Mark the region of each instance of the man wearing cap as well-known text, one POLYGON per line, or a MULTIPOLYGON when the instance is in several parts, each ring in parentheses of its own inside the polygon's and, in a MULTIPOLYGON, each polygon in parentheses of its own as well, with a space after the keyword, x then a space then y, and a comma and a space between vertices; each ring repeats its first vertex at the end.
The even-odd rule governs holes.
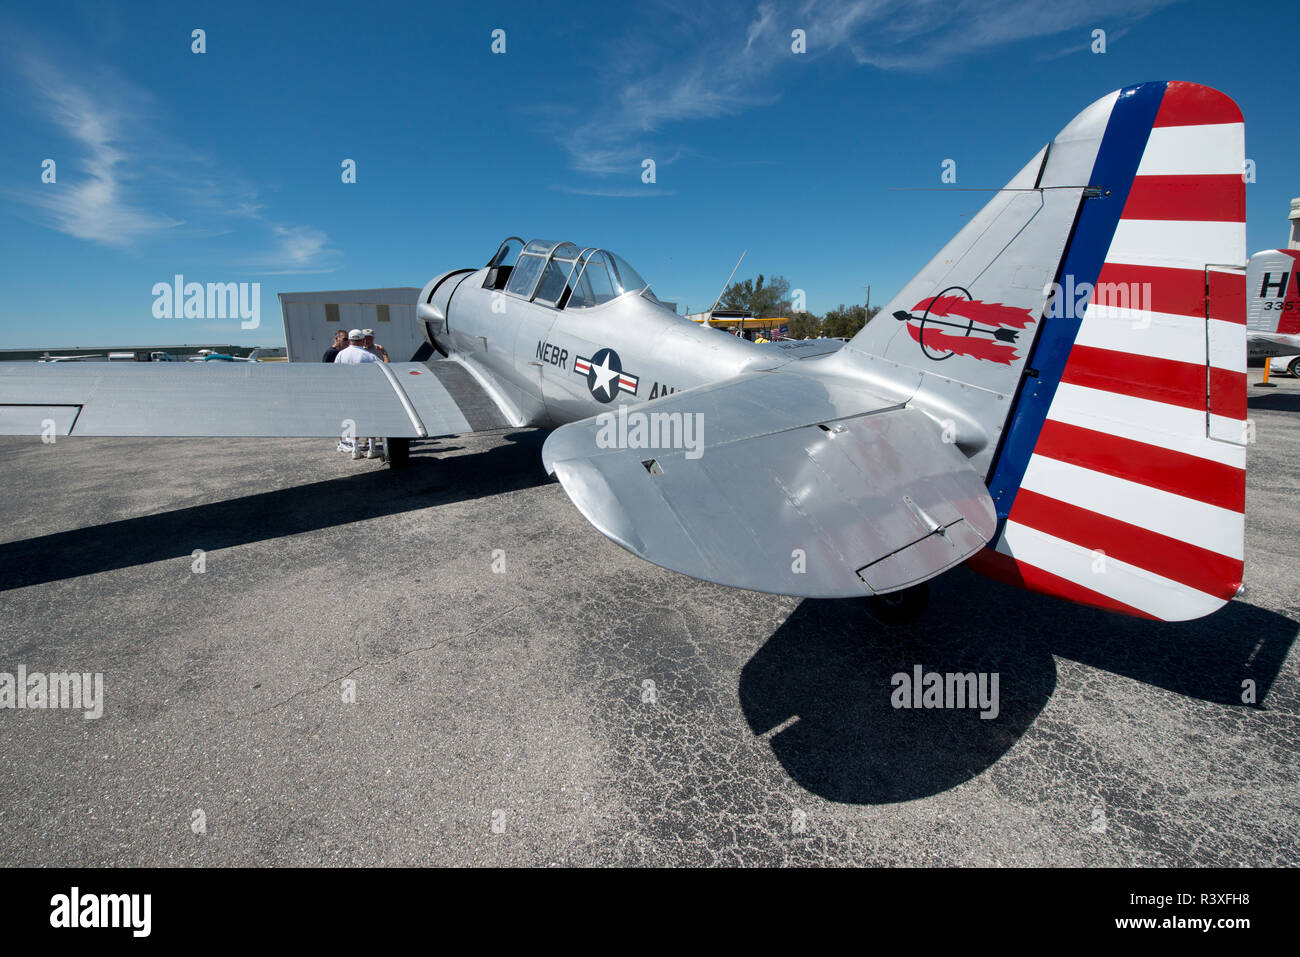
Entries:
POLYGON ((348 345, 338 353, 334 359, 334 363, 349 364, 356 364, 380 361, 378 357, 364 348, 364 335, 361 329, 352 329, 348 334, 348 345))
POLYGON ((372 329, 362 329, 363 337, 363 347, 368 351, 384 362, 390 362, 389 356, 383 346, 375 343, 374 337, 374 333, 372 329))
MULTIPOLYGON (((364 348, 364 332, 359 329, 352 329, 348 334, 349 345, 337 354, 334 360, 335 364, 358 364, 381 361, 377 356, 364 348)), ((340 440, 338 451, 350 451, 353 459, 360 459, 364 450, 366 459, 380 457, 378 439, 371 438, 350 440, 345 438, 340 440)))

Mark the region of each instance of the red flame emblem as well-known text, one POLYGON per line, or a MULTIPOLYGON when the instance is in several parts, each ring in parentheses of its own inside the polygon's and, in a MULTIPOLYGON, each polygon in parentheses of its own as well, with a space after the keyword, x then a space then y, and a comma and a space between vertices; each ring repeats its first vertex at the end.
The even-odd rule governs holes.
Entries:
POLYGON ((910 312, 898 311, 894 313, 896 319, 906 322, 908 331, 927 357, 937 361, 949 358, 954 354, 1009 365, 1019 357, 1015 347, 1021 332, 1038 320, 1030 310, 997 303, 988 303, 972 298, 967 290, 951 286, 940 294, 918 302, 910 312), (944 295, 954 289, 960 294, 944 295))

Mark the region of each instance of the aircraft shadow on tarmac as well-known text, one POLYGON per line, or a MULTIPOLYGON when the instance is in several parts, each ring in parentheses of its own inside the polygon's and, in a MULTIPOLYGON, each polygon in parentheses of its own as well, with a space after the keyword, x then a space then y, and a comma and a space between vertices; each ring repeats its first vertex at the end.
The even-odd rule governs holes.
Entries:
POLYGON ((282 537, 457 501, 465 501, 541 485, 551 481, 541 465, 540 449, 548 433, 534 430, 504 435, 506 443, 480 453, 446 458, 438 457, 461 446, 413 442, 410 464, 406 469, 368 468, 353 475, 0 544, 0 591, 57 581, 189 555, 195 541, 203 541, 208 551, 282 537))
POLYGON ((1249 395, 1247 404, 1249 409, 1256 410, 1268 410, 1289 412, 1300 411, 1300 393, 1292 392, 1253 392, 1249 395))
MULTIPOLYGON (((912 626, 889 628, 872 619, 863 600, 804 600, 741 671, 740 702, 754 733, 766 734, 793 718, 798 719, 770 739, 774 753, 793 779, 813 793, 845 803, 887 803, 927 796, 955 787, 987 770, 1016 743, 1041 712, 1057 685, 1054 654, 1175 692, 1241 708, 1242 681, 1253 678, 1259 705, 1267 708, 1267 694, 1300 628, 1296 621, 1237 600, 1210 617, 1187 623, 1157 623, 1096 611, 1005 586, 960 568, 934 582, 931 606, 912 626), (981 719, 978 709, 894 709, 891 676, 918 666, 929 672, 998 673, 998 717, 981 719)), ((456 446, 417 443, 408 470, 368 469, 351 476, 0 544, 0 591, 185 556, 200 538, 211 551, 453 502, 530 488, 550 482, 539 461, 544 430, 504 435, 507 443, 477 454, 438 458, 456 446)))
POLYGON ((983 773, 1006 753, 1037 718, 1057 686, 1054 654, 1181 694, 1242 708, 1243 680, 1253 678, 1259 707, 1267 707, 1267 694, 1300 628, 1300 623, 1238 600, 1208 618, 1182 623, 1151 622, 1082 607, 1005 586, 960 568, 936 581, 930 608, 910 626, 889 628, 874 621, 862 600, 805 600, 741 670, 739 700, 754 733, 762 735, 798 718, 769 739, 774 754, 796 783, 827 800, 857 804, 900 802, 941 793, 983 773), (927 672, 999 673, 998 717, 982 720, 978 709, 895 709, 891 702, 894 673, 912 674, 917 664, 927 672))

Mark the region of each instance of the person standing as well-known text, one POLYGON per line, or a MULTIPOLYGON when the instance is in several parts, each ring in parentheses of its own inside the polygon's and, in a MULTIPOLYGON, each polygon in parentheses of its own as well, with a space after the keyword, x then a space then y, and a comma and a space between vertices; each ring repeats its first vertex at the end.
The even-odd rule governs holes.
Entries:
MULTIPOLYGON (((389 355, 383 346, 375 342, 373 329, 363 329, 363 348, 386 364, 390 362, 389 355)), ((386 440, 372 440, 370 448, 373 453, 377 442, 382 450, 377 454, 383 459, 386 455, 386 440)), ((374 457, 374 455, 368 453, 368 457, 374 457)))
POLYGON ((381 360, 386 363, 390 362, 389 356, 383 346, 376 343, 374 337, 374 332, 370 329, 363 329, 363 347, 368 351, 375 355, 381 360))
POLYGON ((360 329, 353 329, 348 334, 348 345, 337 353, 333 361, 339 364, 358 364, 381 361, 378 357, 364 348, 364 335, 360 329))
MULTIPOLYGON (((353 329, 348 334, 348 345, 338 353, 333 361, 337 364, 360 364, 381 361, 378 356, 364 348, 364 335, 361 329, 353 329)), ((358 439, 349 442, 345 439, 340 439, 339 450, 351 452, 353 460, 361 458, 364 449, 366 459, 380 457, 377 438, 358 439)))
MULTIPOLYGON (((340 329, 335 332, 332 346, 324 352, 322 361, 326 363, 333 363, 339 352, 348 346, 348 333, 344 330, 340 329)), ((341 438, 337 446, 337 451, 344 452, 352 452, 352 445, 341 438)))
POLYGON ((333 342, 331 347, 325 351, 322 361, 326 363, 333 363, 338 353, 348 345, 348 333, 341 329, 335 332, 333 342))

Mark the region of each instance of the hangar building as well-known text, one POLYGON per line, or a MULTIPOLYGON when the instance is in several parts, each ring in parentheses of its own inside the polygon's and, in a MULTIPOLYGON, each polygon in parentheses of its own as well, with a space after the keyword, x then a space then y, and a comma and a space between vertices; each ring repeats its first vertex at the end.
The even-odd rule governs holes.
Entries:
POLYGON ((283 318, 288 360, 294 362, 319 362, 339 329, 370 328, 375 329, 375 341, 386 348, 392 361, 398 362, 427 359, 432 351, 419 329, 415 315, 415 307, 421 290, 412 286, 380 289, 327 291, 279 294, 283 318))

